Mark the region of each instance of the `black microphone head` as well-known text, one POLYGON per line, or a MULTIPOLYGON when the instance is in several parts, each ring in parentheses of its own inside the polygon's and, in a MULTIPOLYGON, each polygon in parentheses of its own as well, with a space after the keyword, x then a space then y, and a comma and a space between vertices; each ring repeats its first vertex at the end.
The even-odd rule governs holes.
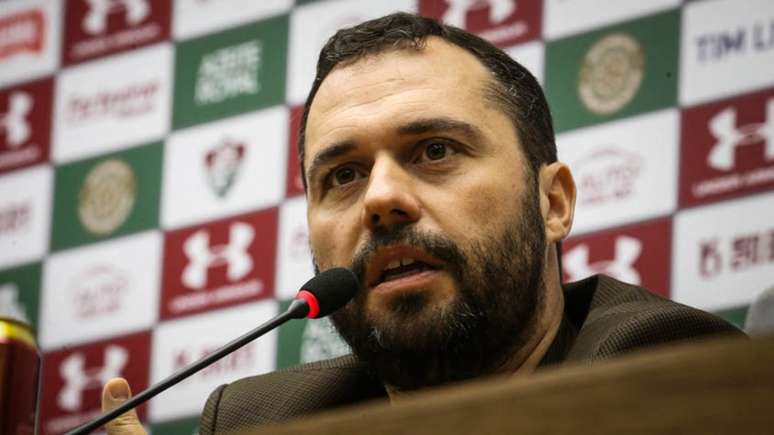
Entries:
POLYGON ((320 273, 308 281, 302 286, 301 291, 306 291, 312 294, 316 300, 317 309, 310 309, 309 317, 317 318, 326 316, 342 307, 352 299, 360 286, 359 281, 355 274, 348 269, 344 268, 333 268, 320 273))

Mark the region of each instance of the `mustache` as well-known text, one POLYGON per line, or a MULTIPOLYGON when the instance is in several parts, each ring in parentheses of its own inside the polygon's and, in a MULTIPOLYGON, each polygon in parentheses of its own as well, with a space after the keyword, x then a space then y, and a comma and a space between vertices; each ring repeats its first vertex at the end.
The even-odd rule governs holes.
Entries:
POLYGON ((361 283, 365 286, 365 275, 367 267, 376 252, 380 249, 386 248, 392 245, 400 244, 415 247, 442 261, 454 277, 461 280, 463 272, 467 264, 467 259, 457 245, 447 238, 440 235, 418 230, 413 223, 401 223, 386 227, 378 227, 374 229, 371 236, 358 250, 354 256, 350 269, 359 278, 361 283))

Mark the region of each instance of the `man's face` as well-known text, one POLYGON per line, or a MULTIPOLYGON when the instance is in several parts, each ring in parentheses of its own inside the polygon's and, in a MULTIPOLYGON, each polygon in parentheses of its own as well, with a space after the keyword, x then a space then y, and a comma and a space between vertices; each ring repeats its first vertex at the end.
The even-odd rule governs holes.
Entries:
POLYGON ((334 69, 324 80, 311 106, 307 123, 305 166, 308 184, 308 218, 311 244, 317 268, 323 270, 338 266, 350 267, 359 275, 363 286, 352 302, 334 316, 334 323, 360 357, 375 365, 385 381, 406 389, 468 377, 493 368, 523 340, 539 302, 546 243, 534 176, 530 174, 511 120, 484 96, 485 85, 493 79, 488 72, 469 52, 431 37, 423 51, 395 50, 334 69))

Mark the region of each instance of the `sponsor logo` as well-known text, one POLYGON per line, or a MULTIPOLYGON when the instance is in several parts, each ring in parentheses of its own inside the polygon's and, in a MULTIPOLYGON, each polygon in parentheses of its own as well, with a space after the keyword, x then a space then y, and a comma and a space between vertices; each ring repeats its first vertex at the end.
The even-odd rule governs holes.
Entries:
MULTIPOLYGON (((100 406, 101 389, 105 382, 114 377, 124 377, 135 390, 141 392, 148 384, 148 361, 150 342, 150 332, 144 332, 120 337, 114 337, 109 341, 102 341, 45 353, 42 371, 47 386, 41 391, 40 410, 41 433, 52 434, 64 433, 101 415, 100 406)), ((140 406, 137 411, 141 421, 145 415, 145 406, 140 406)))
POLYGON ((33 105, 33 98, 28 94, 21 91, 11 92, 9 97, 8 110, 4 113, 0 113, 0 128, 5 132, 5 143, 12 149, 19 147, 29 139, 31 130, 28 117, 33 105))
POLYGON ((147 113, 155 109, 158 94, 160 90, 160 84, 158 80, 154 79, 146 82, 130 84, 118 89, 101 91, 87 96, 73 96, 69 98, 65 108, 65 122, 76 125, 108 117, 119 118, 127 118, 139 116, 147 113))
POLYGON ((0 317, 7 317, 20 320, 26 323, 30 323, 30 320, 27 315, 27 309, 20 299, 18 287, 12 283, 0 285, 0 317))
POLYGON ((568 279, 573 280, 599 273, 607 274, 628 283, 637 284, 641 283, 639 272, 635 269, 634 264, 639 258, 642 251, 642 244, 638 239, 626 236, 620 236, 615 239, 615 254, 612 260, 589 262, 589 247, 586 243, 579 245, 565 253, 562 258, 563 265, 569 275, 568 279))
POLYGON ((0 209, 0 236, 12 233, 17 233, 26 229, 31 224, 32 218, 32 205, 27 203, 20 203, 18 204, 11 204, 0 209))
POLYGON ((134 207, 137 191, 137 184, 133 168, 123 161, 116 159, 110 159, 97 164, 85 177, 78 195, 78 216, 84 228, 95 235, 106 235, 112 233, 126 221, 134 207))
POLYGON ((762 123, 753 123, 737 126, 736 111, 733 107, 725 109, 712 118, 709 123, 709 128, 716 141, 708 156, 708 164, 714 169, 727 171, 734 167, 737 147, 747 145, 765 143, 765 160, 774 160, 774 98, 767 100, 766 109, 766 121, 762 123))
POLYGON ((622 150, 609 147, 598 150, 579 161, 576 165, 579 197, 579 204, 588 205, 597 205, 627 198, 633 194, 635 189, 637 180, 644 168, 644 159, 636 154, 622 150))
POLYGON ((239 44, 218 49, 203 56, 198 67, 194 93, 194 102, 200 106, 219 103, 225 100, 244 95, 255 95, 262 89, 258 74, 262 60, 262 43, 258 40, 250 40, 239 44))
POLYGON ((764 52, 774 48, 774 20, 764 21, 757 20, 744 27, 740 26, 730 29, 725 29, 715 32, 698 35, 694 39, 696 46, 697 59, 699 63, 706 63, 722 61, 734 56, 742 56, 750 52, 764 52))
POLYGON ((105 32, 107 25, 107 19, 109 14, 118 13, 122 13, 127 24, 133 26, 137 25, 143 21, 149 16, 150 10, 150 4, 145 0, 86 0, 89 8, 88 12, 84 17, 82 21, 82 29, 89 34, 97 34, 105 32))
POLYGON ((638 91, 643 80, 646 59, 644 50, 638 41, 631 35, 624 33, 614 33, 606 36, 594 43, 585 55, 579 70, 578 81, 578 93, 581 101, 588 110, 599 115, 608 115, 618 112, 632 100, 638 91))
POLYGON ((245 157, 246 148, 243 143, 227 139, 215 148, 207 152, 205 156, 205 167, 210 188, 221 198, 227 195, 236 180, 245 157))
POLYGON ((15 169, 42 161, 47 157, 50 132, 51 112, 50 106, 53 83, 51 79, 27 84, 5 92, 0 92, 0 171, 15 169))
POLYGON ((253 262, 247 249, 253 241, 255 233, 250 225, 238 221, 230 225, 230 238, 228 244, 210 246, 209 232, 205 230, 199 230, 185 241, 184 250, 189 262, 183 271, 181 278, 183 284, 192 289, 200 289, 205 286, 207 278, 207 270, 212 267, 227 265, 227 276, 229 280, 234 281, 241 279, 252 270, 253 262))
POLYGON ((420 2, 420 14, 440 18, 443 22, 475 33, 494 44, 502 47, 525 41, 539 35, 540 17, 542 5, 538 2, 521 2, 513 0, 425 0, 420 2))
POLYGON ((0 169, 14 167, 33 162, 41 157, 42 152, 39 146, 29 146, 32 133, 30 118, 30 114, 33 108, 34 100, 30 94, 22 91, 13 91, 8 98, 8 110, 4 113, 0 113, 0 129, 4 134, 4 140, 0 142, 6 144, 6 151, 0 154, 0 169))
POLYGON ((734 194, 755 192, 774 185, 774 111, 774 93, 766 91, 761 93, 739 97, 729 101, 689 109, 684 114, 682 138, 682 152, 685 156, 681 170, 685 180, 681 186, 681 203, 688 204, 726 197, 734 194), (706 164, 696 164, 702 161, 706 164))
MULTIPOLYGON (((201 379, 205 380, 211 378, 223 379, 230 374, 235 373, 249 371, 256 365, 256 345, 251 343, 218 360, 200 371, 196 376, 201 379)), ((185 349, 175 352, 172 356, 174 360, 173 366, 173 370, 177 371, 196 361, 205 357, 216 351, 219 347, 210 347, 199 350, 185 349)))
POLYGON ((350 353, 350 349, 335 331, 328 318, 307 321, 301 339, 300 362, 303 363, 313 362, 342 356, 350 353))
POLYGON ((120 309, 123 295, 129 290, 129 277, 124 273, 109 266, 98 266, 89 269, 78 275, 72 281, 71 287, 74 298, 75 313, 78 318, 84 320, 106 315, 116 312, 120 309))
POLYGON ((699 241, 699 261, 698 268, 699 276, 704 279, 711 279, 725 272, 742 272, 753 268, 757 268, 774 263, 774 227, 766 230, 735 235, 725 240, 725 243, 717 238, 708 238, 699 241))
POLYGON ((563 242, 562 266, 565 281, 580 280, 596 274, 606 274, 622 281, 641 286, 666 297, 670 296, 671 246, 672 221, 666 218, 621 228, 610 229, 579 237, 573 237, 563 242))
POLYGON ((162 318, 204 311, 208 309, 232 305, 271 296, 274 283, 274 257, 276 248, 277 214, 275 208, 221 221, 168 233, 165 245, 165 257, 167 264, 164 269, 161 312, 162 318))
POLYGON ((71 2, 68 18, 66 61, 72 63, 130 48, 134 48, 164 39, 168 32, 167 26, 169 11, 169 1, 152 2, 148 0, 81 0, 71 2))
POLYGON ((65 383, 57 395, 57 403, 60 408, 67 411, 75 411, 81 409, 83 392, 87 389, 101 389, 104 384, 112 378, 120 376, 129 359, 128 352, 125 348, 115 345, 110 345, 105 348, 104 355, 104 362, 103 366, 85 368, 85 356, 79 352, 74 353, 66 358, 60 365, 59 371, 65 383))
POLYGON ((27 53, 40 54, 43 52, 45 36, 45 18, 42 10, 34 9, 21 12, 0 18, 0 62, 6 59, 22 53, 27 53))

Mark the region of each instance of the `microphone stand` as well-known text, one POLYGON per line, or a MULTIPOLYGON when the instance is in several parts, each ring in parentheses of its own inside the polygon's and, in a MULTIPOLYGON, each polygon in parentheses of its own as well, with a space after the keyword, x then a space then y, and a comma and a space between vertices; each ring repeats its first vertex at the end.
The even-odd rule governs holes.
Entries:
POLYGON ((66 435, 83 435, 89 433, 120 415, 148 400, 221 358, 240 348, 291 319, 306 317, 310 309, 307 301, 297 299, 292 301, 287 310, 263 324, 240 337, 228 343, 214 352, 171 375, 152 387, 129 399, 121 405, 90 422, 67 433, 66 435))

